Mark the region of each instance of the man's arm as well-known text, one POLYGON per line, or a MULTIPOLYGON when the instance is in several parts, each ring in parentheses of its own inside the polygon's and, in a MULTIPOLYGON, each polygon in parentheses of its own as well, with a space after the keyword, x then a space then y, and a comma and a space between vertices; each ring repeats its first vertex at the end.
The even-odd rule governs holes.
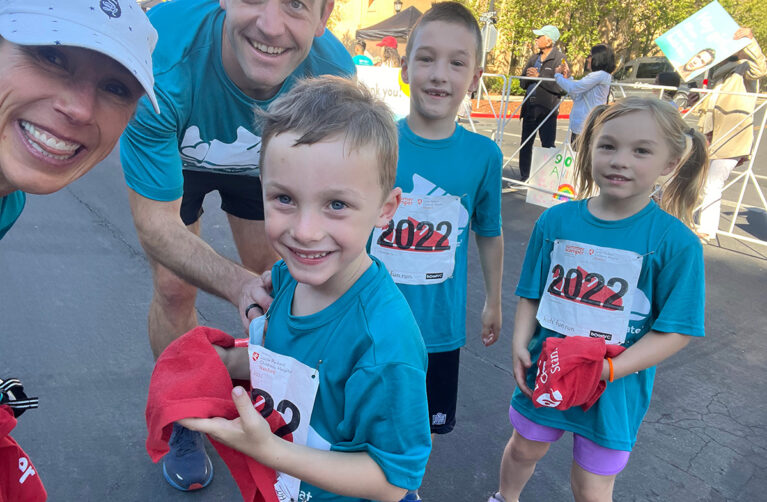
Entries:
POLYGON ((157 201, 142 196, 129 188, 129 200, 136 230, 143 248, 150 257, 193 285, 227 300, 239 308, 243 323, 247 327, 248 321, 244 317, 245 308, 250 304, 256 303, 266 309, 271 302, 271 298, 266 291, 261 277, 239 265, 221 256, 198 236, 188 230, 180 218, 180 209, 181 199, 170 201, 157 201))
POLYGON ((486 347, 496 342, 500 335, 502 324, 502 311, 501 300, 504 244, 502 235, 491 237, 475 235, 484 281, 486 298, 482 313, 482 326, 481 339, 486 347))

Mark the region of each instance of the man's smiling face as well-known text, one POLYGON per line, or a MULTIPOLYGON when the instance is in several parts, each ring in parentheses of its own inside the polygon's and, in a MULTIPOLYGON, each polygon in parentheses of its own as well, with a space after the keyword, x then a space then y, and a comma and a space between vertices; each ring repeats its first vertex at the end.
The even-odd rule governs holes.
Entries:
POLYGON ((276 94, 284 81, 301 63, 308 55, 315 37, 321 36, 334 4, 333 0, 220 0, 221 7, 226 10, 222 47, 222 58, 225 70, 232 81, 247 95, 260 100, 268 99, 276 94))

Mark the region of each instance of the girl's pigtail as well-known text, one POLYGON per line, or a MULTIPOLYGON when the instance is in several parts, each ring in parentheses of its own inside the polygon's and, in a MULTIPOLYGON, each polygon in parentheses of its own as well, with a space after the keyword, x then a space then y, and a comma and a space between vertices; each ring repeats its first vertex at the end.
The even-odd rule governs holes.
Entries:
POLYGON ((576 145, 577 152, 575 166, 576 199, 586 199, 596 194, 596 186, 593 179, 591 171, 592 157, 591 149, 593 137, 596 130, 601 123, 599 119, 600 115, 608 108, 608 105, 604 104, 595 106, 590 112, 583 129, 576 139, 576 145))
POLYGON ((694 228, 693 211, 697 205, 706 179, 708 164, 708 151, 706 139, 701 133, 691 128, 684 133, 691 143, 689 150, 680 162, 680 165, 662 192, 661 206, 665 211, 678 218, 690 228, 694 228))

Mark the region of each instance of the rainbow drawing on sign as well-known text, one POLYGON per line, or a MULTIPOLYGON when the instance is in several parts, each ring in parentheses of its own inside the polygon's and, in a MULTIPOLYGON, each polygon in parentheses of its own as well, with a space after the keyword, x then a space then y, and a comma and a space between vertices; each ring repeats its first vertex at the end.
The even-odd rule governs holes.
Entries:
POLYGON ((575 194, 575 190, 573 186, 569 184, 562 184, 557 188, 557 192, 561 193, 555 193, 553 196, 554 199, 562 201, 569 201, 575 194), (562 195, 567 194, 569 195, 562 195))

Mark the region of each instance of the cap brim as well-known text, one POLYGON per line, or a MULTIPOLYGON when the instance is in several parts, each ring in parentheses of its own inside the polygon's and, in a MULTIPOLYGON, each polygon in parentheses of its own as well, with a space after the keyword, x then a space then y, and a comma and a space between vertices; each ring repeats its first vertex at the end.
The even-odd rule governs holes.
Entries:
POLYGON ((77 25, 69 20, 62 22, 55 18, 38 14, 16 13, 14 17, 14 22, 12 26, 0 19, 0 33, 4 39, 19 45, 37 46, 48 45, 57 45, 79 47, 92 50, 104 54, 124 66, 138 81, 145 91, 156 113, 161 113, 153 88, 154 81, 151 65, 151 53, 146 51, 146 56, 134 53, 134 49, 111 37, 102 32, 98 32, 85 25, 77 25), (66 25, 70 29, 61 29, 66 25))

